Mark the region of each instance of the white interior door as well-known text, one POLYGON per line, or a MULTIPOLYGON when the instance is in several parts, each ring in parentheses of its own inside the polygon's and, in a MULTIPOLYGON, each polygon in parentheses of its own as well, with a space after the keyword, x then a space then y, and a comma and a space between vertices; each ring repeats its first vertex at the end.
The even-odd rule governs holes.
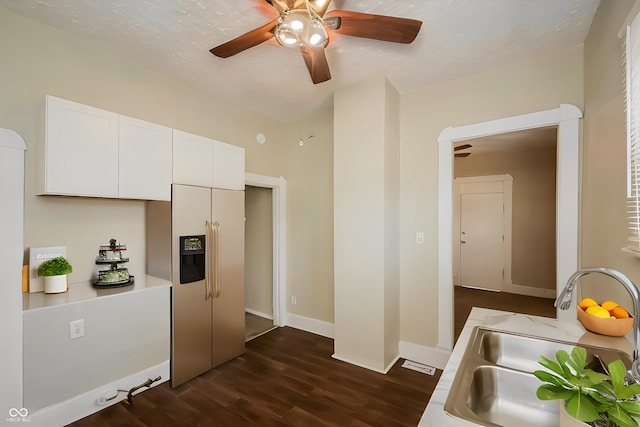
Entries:
POLYGON ((502 291, 504 266, 503 262, 504 238, 504 193, 470 193, 461 195, 460 206, 460 274, 461 285, 471 287, 497 291, 502 291))

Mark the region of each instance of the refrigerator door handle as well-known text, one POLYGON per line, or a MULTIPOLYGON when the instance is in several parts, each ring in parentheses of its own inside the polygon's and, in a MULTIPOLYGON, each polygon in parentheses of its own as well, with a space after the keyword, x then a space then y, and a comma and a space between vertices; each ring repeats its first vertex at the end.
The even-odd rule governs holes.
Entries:
POLYGON ((214 288, 213 298, 216 299, 220 297, 222 289, 221 290, 220 271, 220 243, 221 225, 217 220, 212 224, 214 252, 213 257, 214 265, 213 280, 213 284, 214 288))
POLYGON ((209 300, 212 296, 212 291, 211 280, 212 280, 210 254, 211 254, 212 236, 212 225, 207 219, 206 224, 206 248, 205 250, 207 255, 205 258, 205 300, 209 300))

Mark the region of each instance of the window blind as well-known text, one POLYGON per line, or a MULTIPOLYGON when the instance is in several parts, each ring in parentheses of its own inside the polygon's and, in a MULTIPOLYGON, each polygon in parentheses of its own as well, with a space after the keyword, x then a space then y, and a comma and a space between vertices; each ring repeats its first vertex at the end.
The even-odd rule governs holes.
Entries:
POLYGON ((626 69, 626 94, 627 122, 627 212, 629 232, 629 239, 628 248, 640 253, 640 15, 636 15, 627 27, 625 55, 626 69))

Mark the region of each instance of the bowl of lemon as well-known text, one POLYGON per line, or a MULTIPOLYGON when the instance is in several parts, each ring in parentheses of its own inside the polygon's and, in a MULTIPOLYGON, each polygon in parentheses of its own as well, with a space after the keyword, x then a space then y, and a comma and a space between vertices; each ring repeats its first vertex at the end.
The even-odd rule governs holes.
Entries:
POLYGON ((577 306, 577 311, 578 319, 587 330, 598 334, 617 337, 626 335, 631 329, 633 325, 633 318, 625 308, 612 301, 606 301, 601 304, 591 298, 583 298, 577 306))

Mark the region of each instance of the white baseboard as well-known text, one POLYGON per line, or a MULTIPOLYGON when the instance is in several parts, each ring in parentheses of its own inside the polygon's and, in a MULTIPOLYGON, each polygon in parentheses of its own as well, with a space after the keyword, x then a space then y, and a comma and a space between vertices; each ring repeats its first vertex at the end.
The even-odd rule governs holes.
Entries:
POLYGON ((400 355, 396 356, 384 369, 378 369, 349 359, 338 356, 334 353, 332 356, 332 358, 357 366, 380 373, 385 374, 390 370, 400 357, 400 355))
POLYGON ((245 311, 248 313, 264 318, 268 319, 273 320, 274 318, 272 314, 268 314, 255 310, 248 308, 245 307, 245 311))
POLYGON ((333 339, 334 337, 334 324, 327 322, 302 316, 294 314, 288 312, 286 315, 286 323, 282 326, 288 326, 333 339))
MULTIPOLYGON (((46 407, 28 415, 29 427, 43 427, 64 426, 94 413, 127 398, 127 393, 120 392, 114 399, 103 405, 98 405, 97 400, 101 397, 116 395, 116 390, 128 390, 143 383, 149 379, 154 379, 160 375, 161 380, 153 383, 153 387, 170 379, 170 363, 169 360, 162 363, 120 379, 67 400, 46 407)), ((148 389, 144 388, 134 392, 135 395, 148 389)))
POLYGON ((541 288, 535 287, 518 285, 514 284, 505 284, 503 291, 509 293, 545 298, 552 299, 556 299, 556 289, 541 288))
POLYGON ((433 366, 439 369, 444 369, 449 359, 451 352, 440 349, 416 344, 404 341, 400 341, 399 345, 400 357, 406 359, 430 366, 433 366))
MULTIPOLYGON (((424 346, 403 341, 399 341, 399 354, 384 370, 376 369, 332 354, 333 358, 358 366, 378 372, 385 373, 392 367, 399 358, 402 358, 435 367, 439 369, 444 369, 448 361, 450 355, 450 351, 424 346)), ((290 313, 287 313, 287 321, 285 325, 306 331, 312 333, 334 339, 334 324, 290 313)))

